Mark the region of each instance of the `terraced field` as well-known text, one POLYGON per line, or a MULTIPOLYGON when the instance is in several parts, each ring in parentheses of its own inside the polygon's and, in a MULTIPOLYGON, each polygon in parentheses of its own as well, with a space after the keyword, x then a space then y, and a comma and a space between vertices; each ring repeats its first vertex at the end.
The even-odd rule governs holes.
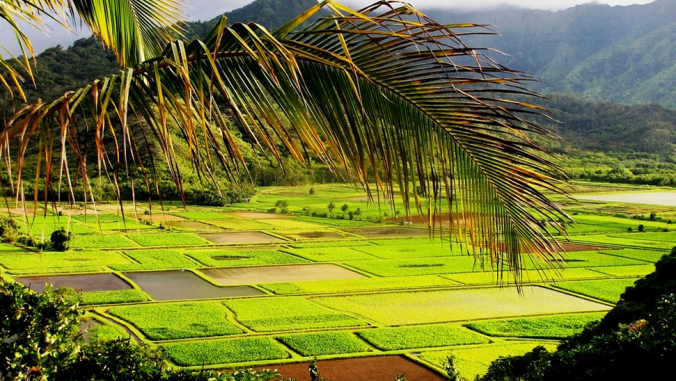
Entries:
POLYGON ((659 219, 648 220, 652 207, 613 203, 564 204, 579 223, 570 231, 574 245, 568 245, 566 270, 541 275, 529 261, 524 261, 524 287, 520 295, 514 287, 497 287, 498 277, 447 235, 432 239, 421 224, 411 226, 377 221, 390 217, 369 202, 359 190, 339 185, 315 186, 316 194, 308 195, 309 187, 266 188, 247 203, 224 208, 190 207, 187 211, 179 205, 166 202, 164 212, 125 220, 109 205, 102 205, 96 213, 37 216, 33 224, 22 224, 22 228, 43 239, 62 226, 76 234, 71 251, 39 253, 19 245, 0 244, 0 276, 20 281, 41 292, 46 281, 80 291, 91 341, 126 335, 165 348, 175 366, 216 368, 277 365, 284 369, 316 357, 328 367, 361 358, 426 367, 443 374, 442 362, 451 351, 464 378, 471 379, 485 371, 491 360, 503 355, 521 354, 540 344, 554 348, 556 340, 581 330, 586 324, 601 318, 629 285, 652 270, 654 262, 676 245, 676 226, 659 219), (361 213, 353 220, 334 210, 331 218, 320 217, 329 202, 361 213), (636 218, 600 215, 596 211, 611 206, 617 215, 623 210, 641 211, 636 218), (279 199, 289 202, 289 214, 268 212, 279 199), (637 232, 640 223, 646 232, 637 232))

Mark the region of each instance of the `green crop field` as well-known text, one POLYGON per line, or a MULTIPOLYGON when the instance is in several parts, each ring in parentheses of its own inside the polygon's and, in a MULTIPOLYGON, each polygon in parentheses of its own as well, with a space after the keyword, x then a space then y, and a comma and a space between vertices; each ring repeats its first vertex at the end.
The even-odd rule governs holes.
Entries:
MULTIPOLYGON (((676 218, 674 208, 602 202, 574 204, 561 198, 554 199, 579 223, 570 230, 572 241, 563 269, 540 273, 528 259, 523 261, 521 294, 516 290, 512 271, 495 272, 488 261, 477 260, 447 231, 430 239, 416 216, 413 229, 391 221, 395 210, 404 211, 401 201, 392 209, 368 202, 362 190, 338 184, 318 184, 313 186, 263 187, 247 203, 231 204, 229 208, 190 206, 187 213, 180 202, 164 202, 165 215, 148 226, 140 220, 150 217, 141 213, 124 224, 112 205, 102 205, 99 214, 64 216, 36 216, 31 232, 49 241, 51 232, 64 225, 76 234, 69 251, 26 249, 19 244, 0 243, 0 276, 10 279, 48 274, 79 275, 60 280, 77 290, 105 290, 80 292, 81 307, 87 319, 96 318, 105 324, 90 326, 89 339, 95 341, 127 336, 133 331, 141 342, 166 349, 172 365, 223 369, 309 361, 317 355, 322 360, 368 356, 403 355, 438 368, 451 352, 463 378, 469 380, 486 371, 489 362, 500 356, 521 354, 542 343, 552 350, 562 338, 579 331, 588 323, 601 318, 629 284, 654 271, 654 263, 676 246, 676 227, 662 220, 648 221, 653 210, 662 218, 676 218), (100 273, 134 272, 120 275, 132 288, 122 289, 100 273), (280 200, 288 202, 289 213, 267 212, 280 200), (352 212, 362 211, 351 220, 339 210, 345 203, 352 212), (328 213, 327 204, 335 204, 331 218, 311 215, 328 213), (166 222, 183 219, 173 228, 166 222), (208 230, 223 236, 201 235, 208 230), (638 224, 644 225, 645 232, 638 233, 638 224), (215 244, 202 237, 225 243, 215 244)), ((582 190, 612 192, 618 185, 582 184, 582 190)), ((130 202, 124 212, 133 217, 130 202)))
POLYGON ((131 289, 133 290, 122 290, 102 291, 84 292, 82 293, 83 305, 115 304, 144 302, 150 299, 148 297, 142 290, 131 289))
POLYGON ((0 256, 0 264, 11 271, 15 271, 38 274, 53 272, 91 272, 91 268, 99 271, 104 267, 122 266, 131 264, 133 262, 116 252, 76 251, 70 251, 61 253, 56 252, 28 253, 5 255, 0 256))
POLYGON ((282 251, 316 262, 339 262, 359 260, 366 260, 377 259, 373 256, 349 247, 327 247, 325 248, 314 248, 292 249, 285 249, 282 251))
POLYGON ((208 245, 207 241, 193 234, 187 233, 164 233, 162 234, 130 234, 128 237, 140 245, 147 247, 160 247, 183 246, 208 245))
POLYGON ((176 303, 174 304, 129 306, 112 308, 109 312, 110 314, 130 322, 151 340, 163 340, 221 336, 243 333, 243 331, 226 320, 226 311, 214 303, 176 303))
POLYGON ((444 325, 430 325, 411 327, 383 328, 359 331, 358 335, 375 347, 382 350, 393 350, 408 349, 427 348, 488 343, 489 339, 466 329, 452 325, 446 324, 444 325))
POLYGON ((235 250, 224 248, 222 249, 214 249, 204 250, 194 249, 183 251, 186 255, 207 266, 216 267, 228 267, 251 266, 267 265, 307 263, 307 261, 298 257, 274 250, 258 250, 254 251, 248 250, 235 250))
POLYGON ((636 279, 616 279, 614 280, 580 281, 578 282, 561 282, 554 285, 557 288, 570 291, 597 299, 612 303, 616 303, 626 288, 633 285, 636 279))
POLYGON ((284 283, 270 283, 261 286, 277 294, 318 294, 323 293, 346 292, 366 291, 411 288, 420 288, 459 285, 459 283, 437 276, 418 276, 414 277, 401 277, 373 278, 342 280, 316 281, 308 281, 284 283))
POLYGON ((475 264, 471 258, 465 257, 438 257, 436 258, 419 258, 373 261, 357 261, 348 263, 350 266, 373 274, 379 276, 408 276, 470 272, 481 269, 480 264, 475 264))
POLYGON ((304 356, 315 356, 365 352, 370 351, 370 347, 350 332, 338 331, 334 332, 327 332, 287 335, 278 337, 279 340, 295 351, 304 356))
POLYGON ((232 300, 223 303, 235 313, 235 318, 241 323, 254 331, 263 332, 289 331, 312 328, 329 328, 348 327, 366 325, 363 321, 350 316, 320 307, 303 298, 268 298, 264 299, 232 300))
POLYGON ((172 214, 186 219, 203 221, 206 220, 221 220, 234 218, 232 216, 222 213, 214 211, 199 211, 195 210, 196 211, 177 211, 170 213, 172 214))
POLYGON ((531 350, 535 347, 541 345, 551 351, 555 349, 556 345, 549 343, 527 342, 515 343, 496 345, 487 345, 475 348, 460 348, 449 351, 443 351, 427 352, 420 355, 421 359, 429 362, 441 368, 449 355, 455 355, 455 364, 462 378, 468 380, 473 380, 476 376, 484 374, 488 369, 491 362, 501 357, 522 355, 531 350))
POLYGON ((330 297, 316 297, 313 301, 337 310, 353 313, 381 323, 390 324, 417 324, 478 319, 507 316, 529 315, 547 313, 580 312, 607 310, 605 306, 538 287, 526 287, 521 296, 512 288, 501 288, 437 291, 403 292, 330 297))
POLYGON ((623 249, 621 250, 601 250, 600 253, 605 254, 619 256, 634 259, 650 262, 656 262, 664 255, 668 254, 668 250, 660 250, 638 249, 623 249))
POLYGON ((199 267, 199 265, 185 257, 178 251, 174 249, 158 249, 154 250, 129 250, 124 253, 137 263, 118 265, 111 266, 113 269, 121 271, 150 270, 172 269, 191 268, 199 267))
POLYGON ((592 314, 585 314, 563 315, 547 317, 527 318, 504 320, 493 320, 467 324, 467 327, 489 336, 500 337, 517 337, 550 338, 561 339, 581 331, 588 323, 600 320, 605 315, 602 313, 596 313, 592 314))
POLYGON ((124 236, 120 235, 114 235, 108 234, 104 235, 100 234, 90 234, 88 235, 82 235, 76 236, 72 242, 71 247, 75 249, 104 249, 127 248, 131 248, 138 247, 138 244, 124 236))
POLYGON ((170 358, 179 365, 188 366, 197 366, 215 364, 229 364, 233 363, 280 359, 289 357, 289 354, 278 344, 268 338, 251 337, 253 338, 248 338, 221 340, 213 340, 171 344, 167 344, 163 346, 170 358))

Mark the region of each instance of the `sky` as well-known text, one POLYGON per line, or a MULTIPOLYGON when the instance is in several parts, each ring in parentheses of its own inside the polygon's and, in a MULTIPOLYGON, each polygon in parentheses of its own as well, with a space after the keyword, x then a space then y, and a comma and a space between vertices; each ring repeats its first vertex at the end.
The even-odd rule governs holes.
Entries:
MULTIPOLYGON (((576 5, 590 2, 586 0, 460 0, 407 0, 415 7, 421 9, 433 7, 438 8, 473 9, 488 8, 503 5, 509 5, 536 9, 557 10, 565 9, 576 5)), ((26 26, 24 30, 30 38, 37 54, 50 47, 60 45, 65 48, 71 45, 73 41, 90 36, 89 30, 76 28, 74 32, 70 32, 57 25, 51 25, 47 31, 48 35, 43 32, 26 26)), ((187 0, 188 4, 187 15, 189 20, 209 20, 223 13, 244 6, 253 0, 187 0)), ((5 48, 14 54, 20 53, 15 42, 11 28, 4 20, 0 20, 0 40, 5 48)), ((655 0, 599 0, 598 3, 617 5, 646 4, 655 0)), ((342 3, 357 8, 372 3, 376 0, 337 0, 342 3)), ((0 48, 0 56, 7 57, 6 52, 0 48)))

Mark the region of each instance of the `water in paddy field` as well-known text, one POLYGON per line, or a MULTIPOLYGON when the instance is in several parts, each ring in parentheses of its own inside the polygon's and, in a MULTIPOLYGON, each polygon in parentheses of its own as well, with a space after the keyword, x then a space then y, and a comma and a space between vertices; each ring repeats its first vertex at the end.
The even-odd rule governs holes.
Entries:
POLYGON ((660 193, 624 193, 601 195, 586 195, 577 197, 578 199, 583 200, 630 203, 643 204, 667 206, 672 206, 676 207, 676 192, 662 192, 660 193))

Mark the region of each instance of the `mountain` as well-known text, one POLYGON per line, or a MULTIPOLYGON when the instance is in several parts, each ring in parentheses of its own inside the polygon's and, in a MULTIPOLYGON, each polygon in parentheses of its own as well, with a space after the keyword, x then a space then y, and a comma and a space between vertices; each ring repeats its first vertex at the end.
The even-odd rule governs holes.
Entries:
POLYGON ((670 107, 676 107, 676 27, 673 21, 676 14, 676 0, 659 0, 646 5, 614 6, 591 3, 556 12, 509 7, 469 12, 458 12, 447 9, 422 9, 432 18, 441 23, 474 23, 492 26, 502 36, 469 36, 463 39, 470 45, 491 47, 510 55, 490 54, 501 63, 511 68, 528 72, 542 81, 536 88, 543 93, 556 93, 571 94, 584 98, 630 104, 658 103, 670 107))

